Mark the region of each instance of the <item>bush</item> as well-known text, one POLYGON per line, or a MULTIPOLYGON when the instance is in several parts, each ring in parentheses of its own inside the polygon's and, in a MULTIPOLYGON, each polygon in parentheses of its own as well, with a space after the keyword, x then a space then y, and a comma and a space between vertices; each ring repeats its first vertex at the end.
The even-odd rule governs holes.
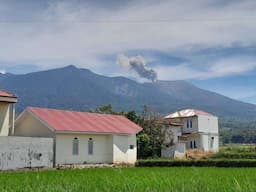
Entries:
POLYGON ((166 160, 160 159, 162 160, 141 160, 137 161, 136 166, 139 167, 172 167, 170 166, 179 167, 187 167, 191 166, 202 167, 256 167, 256 160, 243 159, 239 160, 240 159, 232 160, 222 159, 214 160, 216 159, 200 160, 166 160))
POLYGON ((224 153, 218 152, 220 153, 217 153, 210 158, 212 158, 216 159, 217 158, 235 159, 256 159, 256 153, 232 153, 234 152, 230 153, 224 153))

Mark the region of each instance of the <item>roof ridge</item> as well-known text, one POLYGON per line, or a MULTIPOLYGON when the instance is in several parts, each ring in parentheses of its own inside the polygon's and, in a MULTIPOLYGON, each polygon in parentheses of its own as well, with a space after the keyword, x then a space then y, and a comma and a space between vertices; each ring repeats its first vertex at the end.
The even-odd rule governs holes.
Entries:
POLYGON ((99 115, 116 116, 125 117, 124 115, 118 114, 111 114, 99 113, 95 112, 83 111, 79 111, 64 109, 49 108, 43 107, 38 107, 28 106, 27 109, 31 109, 29 108, 34 109, 49 110, 59 111, 63 112, 67 112, 82 113, 92 114, 99 115))

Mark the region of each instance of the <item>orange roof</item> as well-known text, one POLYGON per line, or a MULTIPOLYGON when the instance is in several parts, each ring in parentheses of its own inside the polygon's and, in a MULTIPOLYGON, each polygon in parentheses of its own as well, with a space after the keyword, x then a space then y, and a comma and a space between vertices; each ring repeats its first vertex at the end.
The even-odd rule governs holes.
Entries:
POLYGON ((81 112, 69 111, 52 109, 40 108, 28 107, 27 110, 38 117, 39 119, 45 123, 51 128, 55 129, 56 131, 73 132, 82 132, 103 133, 126 134, 133 134, 137 133, 142 130, 142 128, 123 116, 119 115, 99 114, 95 113, 81 112))

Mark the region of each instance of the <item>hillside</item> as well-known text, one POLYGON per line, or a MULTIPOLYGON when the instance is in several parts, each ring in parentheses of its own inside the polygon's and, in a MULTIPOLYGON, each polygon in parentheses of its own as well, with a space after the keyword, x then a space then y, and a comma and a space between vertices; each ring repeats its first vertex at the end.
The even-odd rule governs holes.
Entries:
POLYGON ((256 105, 246 103, 231 99, 216 93, 204 90, 184 81, 158 81, 155 83, 139 83, 123 77, 107 77, 96 74, 86 69, 79 69, 73 66, 68 66, 63 68, 20 75, 1 74, 0 79, 0 88, 5 89, 14 93, 19 97, 19 101, 17 108, 19 112, 28 106, 38 106, 64 109, 83 110, 88 110, 106 104, 112 104, 118 110, 123 110, 134 109, 141 111, 144 105, 148 105, 153 106, 160 113, 165 114, 183 108, 199 108, 208 111, 217 115, 245 118, 255 118, 256 110, 256 105))

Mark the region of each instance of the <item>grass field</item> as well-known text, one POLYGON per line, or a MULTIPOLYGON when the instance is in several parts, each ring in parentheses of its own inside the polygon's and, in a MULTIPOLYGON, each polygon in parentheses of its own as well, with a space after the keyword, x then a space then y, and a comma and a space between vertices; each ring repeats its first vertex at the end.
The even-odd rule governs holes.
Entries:
POLYGON ((110 192, 121 191, 126 192, 137 191, 141 192, 145 191, 152 192, 163 191, 170 192, 174 191, 181 192, 199 192, 216 191, 216 192, 229 191, 256 192, 256 168, 236 168, 190 167, 185 168, 181 167, 171 167, 169 168, 105 168, 95 169, 73 170, 46 171, 16 172, 4 172, 0 173, 0 191, 32 191, 89 191, 87 192, 101 191, 110 192))

